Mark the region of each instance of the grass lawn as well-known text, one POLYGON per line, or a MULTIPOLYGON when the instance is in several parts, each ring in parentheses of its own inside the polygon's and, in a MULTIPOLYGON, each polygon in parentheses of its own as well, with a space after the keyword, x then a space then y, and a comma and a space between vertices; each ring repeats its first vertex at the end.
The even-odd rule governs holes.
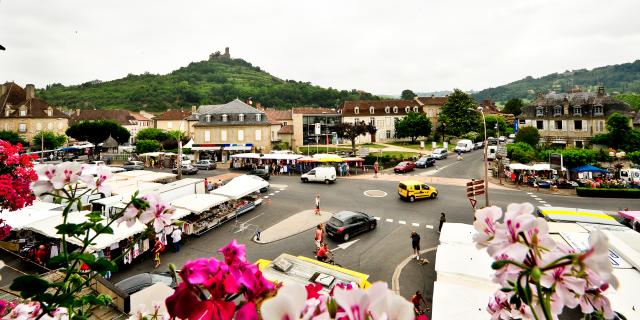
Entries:
MULTIPOLYGON (((409 141, 396 141, 387 143, 396 146, 420 150, 420 142, 412 143, 409 141)), ((432 147, 432 142, 425 142, 425 150, 432 150, 431 145, 432 147)), ((450 143, 448 146, 448 150, 453 150, 454 147, 455 149, 455 145, 450 143)), ((441 148, 443 144, 441 143, 443 142, 437 142, 436 146, 438 147, 436 148, 441 148)))
POLYGON ((316 146, 306 146, 304 147, 298 147, 298 153, 302 154, 306 154, 327 153, 327 152, 332 153, 338 151, 342 151, 351 152, 351 148, 349 147, 332 147, 318 146, 316 149, 316 146))
POLYGON ((378 149, 383 149, 386 147, 381 145, 370 143, 364 143, 366 144, 357 145, 357 147, 369 148, 378 149))

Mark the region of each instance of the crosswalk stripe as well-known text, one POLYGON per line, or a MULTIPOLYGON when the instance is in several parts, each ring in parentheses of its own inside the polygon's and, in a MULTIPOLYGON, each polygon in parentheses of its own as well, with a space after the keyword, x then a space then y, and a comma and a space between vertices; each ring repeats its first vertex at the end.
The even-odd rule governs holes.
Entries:
POLYGON ((552 205, 548 204, 544 204, 543 206, 549 207, 552 205))
POLYGON ((374 217, 374 219, 378 221, 382 219, 379 217, 374 217))
POLYGON ((267 199, 269 198, 269 196, 265 196, 262 198, 267 199))
POLYGON ((426 228, 429 229, 434 229, 434 226, 432 225, 426 225, 426 228))
POLYGON ((271 193, 268 195, 272 196, 276 194, 275 193, 271 193))
POLYGON ((541 203, 545 204, 548 202, 544 201, 540 200, 542 201, 538 201, 541 203))
POLYGON ((534 193, 528 192, 527 193, 528 195, 532 195, 534 193))
POLYGON ((386 219, 386 222, 393 222, 393 219, 386 219))
POLYGON ((405 225, 406 223, 406 221, 398 221, 399 224, 401 224, 405 225))
POLYGON ((276 189, 275 193, 279 193, 281 191, 277 190, 276 189))
POLYGON ((412 226, 417 227, 419 227, 419 224, 417 223, 412 223, 412 226))

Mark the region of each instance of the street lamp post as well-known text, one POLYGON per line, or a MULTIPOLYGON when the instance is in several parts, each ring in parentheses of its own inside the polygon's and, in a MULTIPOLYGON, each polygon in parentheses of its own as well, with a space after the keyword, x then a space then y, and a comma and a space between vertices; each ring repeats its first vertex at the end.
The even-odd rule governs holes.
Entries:
POLYGON ((487 147, 487 132, 486 121, 482 106, 476 109, 481 113, 483 121, 484 129, 484 144, 483 142, 484 150, 484 175, 485 203, 485 207, 489 207, 489 197, 488 174, 488 170, 487 147))

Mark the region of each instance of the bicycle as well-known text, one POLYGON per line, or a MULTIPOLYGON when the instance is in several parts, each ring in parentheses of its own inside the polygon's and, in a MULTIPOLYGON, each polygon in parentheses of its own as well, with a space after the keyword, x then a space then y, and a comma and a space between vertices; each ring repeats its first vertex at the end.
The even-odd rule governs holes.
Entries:
POLYGON ((336 261, 332 258, 334 257, 328 258, 325 260, 323 261, 316 258, 317 260, 324 263, 335 266, 340 267, 342 267, 343 266, 335 262, 336 261))

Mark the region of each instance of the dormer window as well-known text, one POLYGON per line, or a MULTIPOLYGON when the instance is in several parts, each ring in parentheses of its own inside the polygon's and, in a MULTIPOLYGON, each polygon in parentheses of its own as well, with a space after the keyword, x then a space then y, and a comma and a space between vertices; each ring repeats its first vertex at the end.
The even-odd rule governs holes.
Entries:
POLYGON ((374 114, 375 110, 373 106, 372 106, 369 108, 370 114, 374 114))
POLYGON ((21 107, 23 108, 20 108, 19 112, 19 116, 23 117, 27 115, 27 111, 25 107, 21 107))
POLYGON ((554 116, 561 116, 562 114, 562 107, 560 106, 554 106, 554 116))
POLYGON ((405 108, 405 113, 409 113, 411 110, 412 109, 408 106, 406 107, 405 108))
POLYGON ((51 117, 53 112, 52 108, 50 107, 46 110, 47 116, 51 117))
POLYGON ((222 122, 227 122, 228 118, 227 114, 223 114, 222 117, 222 122))
POLYGON ((414 112, 418 113, 419 109, 417 106, 414 106, 413 109, 414 112))
POLYGON ((594 114, 595 116, 599 116, 603 115, 603 106, 601 105, 598 105, 594 106, 594 114))
POLYGON ((261 114, 257 113, 259 114, 256 114, 256 121, 259 122, 261 121, 261 114))
POLYGON ((582 116, 582 110, 581 106, 574 106, 573 109, 573 115, 576 116, 582 116))
POLYGON ((397 113, 396 114, 398 113, 398 108, 399 107, 395 106, 393 108, 393 113, 397 113))
POLYGON ((538 106, 537 108, 536 106, 536 116, 540 117, 544 116, 544 108, 542 106, 538 106))
POLYGON ((208 114, 205 116, 206 122, 211 122, 211 116, 212 115, 208 114))
POLYGON ((354 114, 359 114, 359 107, 355 107, 354 110, 354 114))
POLYGON ((239 116, 238 117, 240 122, 243 122, 244 120, 244 114, 239 114, 239 116))
POLYGON ((388 106, 386 107, 385 108, 385 113, 388 113, 386 114, 390 113, 390 107, 388 106))
POLYGON ((10 114, 12 110, 11 109, 8 105, 5 109, 5 117, 9 117, 10 114))

